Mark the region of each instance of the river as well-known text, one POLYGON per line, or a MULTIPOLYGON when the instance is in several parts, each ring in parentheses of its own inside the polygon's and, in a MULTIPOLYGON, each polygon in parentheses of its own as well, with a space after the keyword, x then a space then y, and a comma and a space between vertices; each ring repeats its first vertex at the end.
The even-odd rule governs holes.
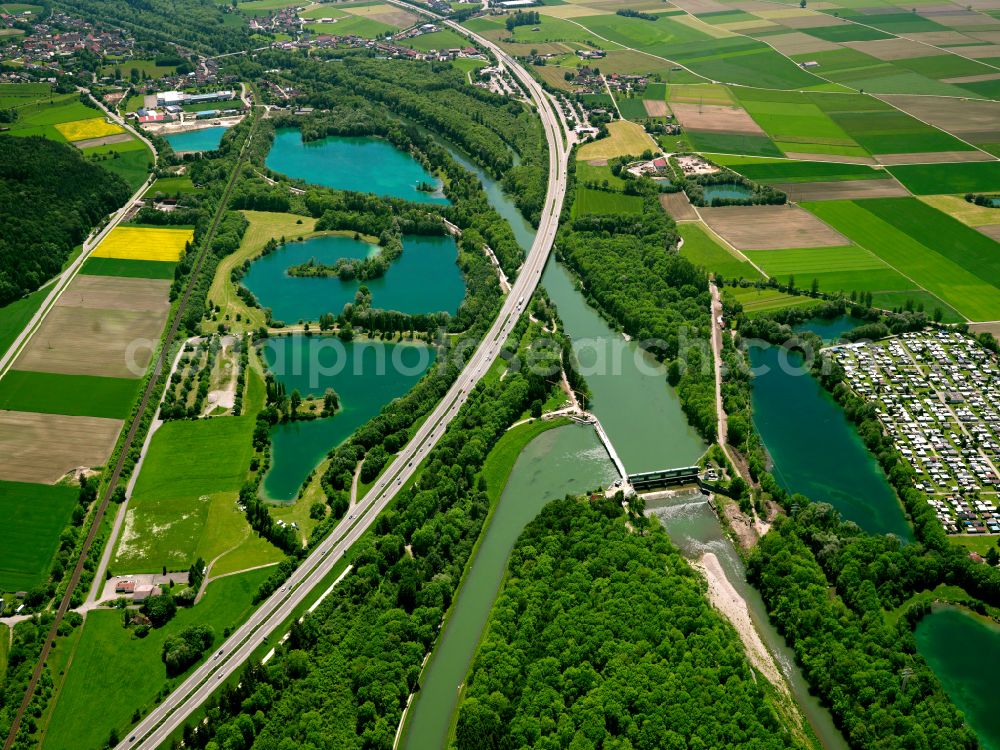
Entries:
MULTIPOLYGON (((562 436, 567 427, 545 433, 528 445, 517 463, 483 539, 483 547, 493 533, 503 536, 506 552, 498 553, 499 542, 491 542, 490 553, 477 552, 457 597, 443 635, 421 677, 421 690, 409 713, 402 746, 421 750, 446 747, 448 732, 459 701, 458 687, 470 669, 475 646, 482 634, 498 587, 493 585, 486 594, 469 581, 502 581, 510 548, 523 527, 549 498, 586 489, 590 471, 608 472, 611 467, 605 452, 583 451, 562 436), (530 502, 517 504, 518 522, 494 532, 501 523, 501 512, 512 497, 530 502), (540 455, 545 457, 544 467, 537 464, 540 455)), ((664 368, 613 331, 577 290, 572 275, 553 259, 549 262, 541 282, 558 309, 567 334, 571 336, 592 395, 590 410, 599 418, 629 472, 693 464, 706 449, 705 444, 686 421, 675 393, 667 386, 664 368)), ((662 514, 661 519, 670 537, 695 560, 709 547, 717 554, 732 585, 746 596, 755 624, 789 681, 793 695, 825 749, 846 750, 846 744, 829 715, 808 692, 806 684, 782 638, 770 624, 760 597, 746 582, 743 567, 713 511, 702 501, 688 511, 662 514)), ((440 141, 460 163, 479 177, 493 207, 510 224, 520 245, 527 250, 534 238, 534 231, 496 182, 448 143, 440 141)), ((597 440, 590 428, 573 428, 590 436, 592 446, 597 440)))
POLYGON ((591 426, 569 425, 548 430, 531 441, 518 457, 462 584, 431 659, 421 678, 421 687, 410 710, 403 747, 413 750, 427 750, 446 747, 450 728, 459 700, 458 686, 464 681, 503 578, 510 553, 521 532, 547 502, 563 497, 566 493, 578 494, 600 486, 607 486, 618 474, 591 426))

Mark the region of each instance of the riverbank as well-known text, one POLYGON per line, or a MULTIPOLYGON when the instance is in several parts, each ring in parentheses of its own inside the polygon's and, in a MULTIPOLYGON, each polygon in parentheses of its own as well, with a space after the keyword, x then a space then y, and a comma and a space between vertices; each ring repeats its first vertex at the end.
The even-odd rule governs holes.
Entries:
MULTIPOLYGON (((719 560, 713 552, 707 552, 697 561, 690 563, 707 581, 709 599, 713 605, 735 628, 743 644, 749 662, 756 669, 773 685, 784 698, 792 700, 789 687, 770 652, 764 644, 752 621, 747 603, 728 580, 719 560)), ((796 713, 795 718, 801 729, 801 717, 796 713)))

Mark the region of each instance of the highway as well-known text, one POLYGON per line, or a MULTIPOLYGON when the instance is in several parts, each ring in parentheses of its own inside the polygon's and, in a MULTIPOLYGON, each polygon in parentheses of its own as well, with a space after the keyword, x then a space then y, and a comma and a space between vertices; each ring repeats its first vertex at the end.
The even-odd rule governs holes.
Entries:
POLYGON ((115 750, 155 749, 165 742, 226 678, 234 674, 274 632, 290 619, 294 611, 325 578, 346 552, 367 530, 417 470, 422 459, 431 451, 473 388, 495 360, 539 282, 555 237, 566 189, 568 152, 559 118, 544 90, 520 65, 492 43, 450 21, 445 23, 491 50, 516 75, 532 99, 543 123, 549 148, 549 175, 546 200, 535 240, 496 320, 444 398, 370 491, 347 518, 302 562, 282 587, 270 597, 218 649, 128 734, 115 750))

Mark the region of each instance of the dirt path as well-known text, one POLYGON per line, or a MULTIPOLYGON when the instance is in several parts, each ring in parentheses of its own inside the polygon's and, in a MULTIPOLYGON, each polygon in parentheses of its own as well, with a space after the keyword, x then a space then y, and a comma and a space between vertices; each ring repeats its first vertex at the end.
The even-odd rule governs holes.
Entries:
POLYGON ((357 495, 360 477, 360 474, 363 463, 360 459, 357 464, 353 475, 350 496, 350 505, 353 506, 357 503, 357 495))
MULTIPOLYGON (((715 383, 715 395, 717 415, 717 441, 724 455, 744 481, 751 487, 755 486, 745 459, 736 450, 731 450, 728 444, 727 416, 724 409, 721 387, 722 381, 722 342, 721 338, 723 325, 722 319, 723 313, 718 287, 710 280, 712 329, 711 342, 713 354, 715 383)), ((758 537, 762 536, 769 531, 770 525, 756 515, 756 511, 752 511, 752 525, 758 537)))

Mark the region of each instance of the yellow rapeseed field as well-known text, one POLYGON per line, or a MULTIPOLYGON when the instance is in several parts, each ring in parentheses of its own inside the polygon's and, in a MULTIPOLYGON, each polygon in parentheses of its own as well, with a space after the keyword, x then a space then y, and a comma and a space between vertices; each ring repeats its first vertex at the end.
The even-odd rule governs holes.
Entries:
POLYGON ((70 142, 101 137, 123 133, 124 129, 116 124, 108 123, 102 116, 88 119, 55 124, 55 128, 70 142))
POLYGON ((176 261, 180 259, 185 247, 185 243, 193 239, 193 229, 167 229, 120 226, 114 229, 93 252, 93 256, 100 257, 136 260, 167 261, 176 261))

